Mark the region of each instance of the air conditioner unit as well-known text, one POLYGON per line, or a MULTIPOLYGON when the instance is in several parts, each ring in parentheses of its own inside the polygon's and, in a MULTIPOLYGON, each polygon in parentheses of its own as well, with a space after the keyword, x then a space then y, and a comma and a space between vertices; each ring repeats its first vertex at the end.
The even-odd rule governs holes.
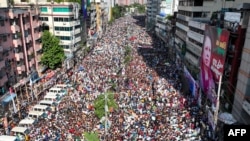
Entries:
POLYGON ((66 23, 63 23, 63 25, 66 25, 66 23))

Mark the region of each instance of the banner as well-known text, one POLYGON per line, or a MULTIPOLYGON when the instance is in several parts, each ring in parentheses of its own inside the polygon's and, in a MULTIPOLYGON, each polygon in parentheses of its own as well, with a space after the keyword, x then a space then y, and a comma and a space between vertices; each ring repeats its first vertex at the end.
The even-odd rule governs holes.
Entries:
POLYGON ((189 86, 189 90, 194 98, 195 97, 196 97, 198 93, 197 90, 198 88, 196 82, 190 73, 184 65, 184 74, 188 82, 189 86))
POLYGON ((83 11, 82 15, 83 13, 83 18, 86 19, 87 19, 87 4, 86 0, 82 0, 82 13, 83 11))
POLYGON ((201 87, 203 91, 211 101, 215 105, 217 96, 216 98, 215 82, 218 82, 221 75, 223 74, 224 70, 224 66, 226 55, 226 51, 228 43, 230 33, 226 30, 219 28, 207 25, 206 24, 205 30, 203 46, 201 58, 201 65, 200 77, 201 87))

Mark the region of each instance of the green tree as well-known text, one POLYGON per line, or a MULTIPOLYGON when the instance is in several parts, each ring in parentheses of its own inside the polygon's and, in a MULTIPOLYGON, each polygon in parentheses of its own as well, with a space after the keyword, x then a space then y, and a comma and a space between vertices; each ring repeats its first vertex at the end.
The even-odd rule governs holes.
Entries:
POLYGON ((60 65, 65 58, 64 51, 59 45, 60 40, 53 35, 48 31, 44 31, 42 37, 42 46, 43 54, 41 58, 41 63, 46 66, 47 66, 51 69, 54 69, 60 65))
POLYGON ((104 94, 99 95, 95 100, 94 102, 95 114, 100 120, 104 115, 105 117, 105 94, 107 95, 107 104, 108 108, 110 108, 117 109, 118 107, 118 106, 114 98, 114 94, 112 92, 108 92, 104 94))
POLYGON ((126 11, 125 8, 125 7, 117 5, 115 5, 112 9, 112 17, 115 19, 117 19, 123 16, 125 11, 126 11))
POLYGON ((84 138, 88 141, 99 141, 98 134, 97 133, 89 132, 84 132, 84 138))

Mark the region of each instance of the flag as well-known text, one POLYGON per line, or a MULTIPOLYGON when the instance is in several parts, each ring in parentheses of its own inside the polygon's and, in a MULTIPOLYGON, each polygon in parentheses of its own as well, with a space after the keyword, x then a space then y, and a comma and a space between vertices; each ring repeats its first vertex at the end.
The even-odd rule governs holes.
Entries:
POLYGON ((86 19, 87 19, 87 4, 86 0, 82 0, 82 13, 83 11, 82 15, 83 13, 83 18, 86 19))

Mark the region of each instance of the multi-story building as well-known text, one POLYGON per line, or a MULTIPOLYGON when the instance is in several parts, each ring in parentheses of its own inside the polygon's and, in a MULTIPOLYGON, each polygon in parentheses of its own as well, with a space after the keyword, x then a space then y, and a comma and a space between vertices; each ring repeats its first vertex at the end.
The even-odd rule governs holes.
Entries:
MULTIPOLYGON (((249 84, 250 74, 249 76, 250 70, 250 64, 249 60, 250 54, 250 49, 249 45, 250 41, 250 17, 249 19, 250 11, 250 3, 246 4, 247 3, 243 3, 242 6, 243 10, 238 12, 237 10, 237 12, 241 17, 241 21, 240 21, 238 26, 234 27, 235 23, 231 24, 232 25, 227 27, 232 30, 231 31, 231 42, 234 42, 233 43, 228 49, 228 64, 227 66, 228 70, 225 75, 229 80, 228 87, 227 87, 230 93, 229 97, 233 97, 234 101, 233 100, 232 114, 236 119, 239 123, 243 123, 249 125, 250 123, 250 97, 249 84), (244 9, 243 7, 248 7, 248 9, 244 9), (238 13, 241 12, 241 14, 238 13)), ((234 18, 238 18, 235 15, 234 18)))
POLYGON ((24 8, 0 8, 0 33, 1 37, 0 44, 0 51, 1 55, 0 60, 0 87, 6 90, 8 87, 12 86, 16 83, 21 81, 28 77, 33 70, 39 70, 40 66, 41 48, 42 50, 41 41, 41 23, 39 20, 39 12, 37 8, 31 5, 30 7, 24 8))
POLYGON ((167 24, 169 20, 170 23, 170 17, 173 17, 174 15, 174 9, 175 1, 171 0, 162 0, 160 6, 160 10, 159 14, 156 15, 156 19, 155 32, 158 37, 164 42, 166 43, 170 40, 166 39, 168 38, 167 34, 171 32, 170 31, 173 29, 166 27, 171 24, 167 24))
POLYGON ((245 42, 245 47, 243 48, 246 32, 247 24, 249 17, 249 12, 247 12, 250 4, 246 4, 247 0, 223 1, 216 1, 216 2, 208 0, 179 0, 178 15, 177 13, 175 40, 175 47, 181 59, 192 75, 192 77, 199 81, 200 79, 199 73, 200 69, 200 61, 204 38, 205 28, 206 24, 211 26, 215 26, 229 30, 230 34, 228 43, 226 59, 224 66, 224 71, 222 80, 221 91, 218 92, 219 83, 216 83, 216 85, 212 95, 217 96, 219 93, 221 99, 220 108, 216 107, 216 110, 210 102, 204 101, 204 104, 212 109, 213 119, 211 119, 211 123, 216 120, 216 113, 219 109, 228 110, 228 112, 232 112, 233 117, 238 121, 242 123, 249 124, 250 108, 248 90, 248 74, 249 72, 247 67, 249 62, 248 60, 247 39, 245 42), (229 17, 233 17, 231 22, 224 20, 229 17), (226 17, 227 14, 233 14, 230 16, 226 17), (236 19, 240 19, 238 22, 234 21, 236 19), (243 51, 241 56, 242 49, 243 51), (233 13, 226 13, 231 12, 233 13))
POLYGON ((216 1, 216 2, 209 0, 179 0, 178 12, 177 16, 176 25, 176 34, 175 41, 176 49, 179 51, 180 57, 185 58, 185 63, 195 78, 196 79, 197 79, 197 75, 199 71, 199 61, 201 53, 203 41, 203 35, 205 27, 205 24, 209 22, 213 12, 215 11, 219 11, 223 8, 231 8, 235 6, 244 2, 244 1, 247 2, 247 0, 225 1, 216 1))
POLYGON ((75 53, 79 48, 81 44, 81 36, 82 26, 81 26, 79 13, 80 9, 80 5, 78 3, 64 2, 60 3, 48 2, 41 3, 43 2, 38 2, 41 11, 40 18, 44 26, 46 30, 46 28, 57 37, 60 39, 60 46, 64 48, 65 54, 68 57, 74 56, 75 53))
POLYGON ((146 19, 146 26, 147 30, 154 30, 154 29, 156 22, 156 15, 158 15, 160 11, 161 0, 147 0, 146 15, 147 16, 146 19))
POLYGON ((88 37, 93 36, 97 29, 97 13, 95 3, 92 2, 90 5, 90 10, 88 12, 87 25, 88 33, 88 37))
POLYGON ((105 31, 106 27, 107 23, 108 23, 107 21, 108 17, 107 19, 108 13, 107 15, 106 7, 107 7, 105 2, 100 1, 96 0, 95 4, 96 10, 96 27, 99 39, 100 37, 101 39, 103 32, 103 28, 105 31))

